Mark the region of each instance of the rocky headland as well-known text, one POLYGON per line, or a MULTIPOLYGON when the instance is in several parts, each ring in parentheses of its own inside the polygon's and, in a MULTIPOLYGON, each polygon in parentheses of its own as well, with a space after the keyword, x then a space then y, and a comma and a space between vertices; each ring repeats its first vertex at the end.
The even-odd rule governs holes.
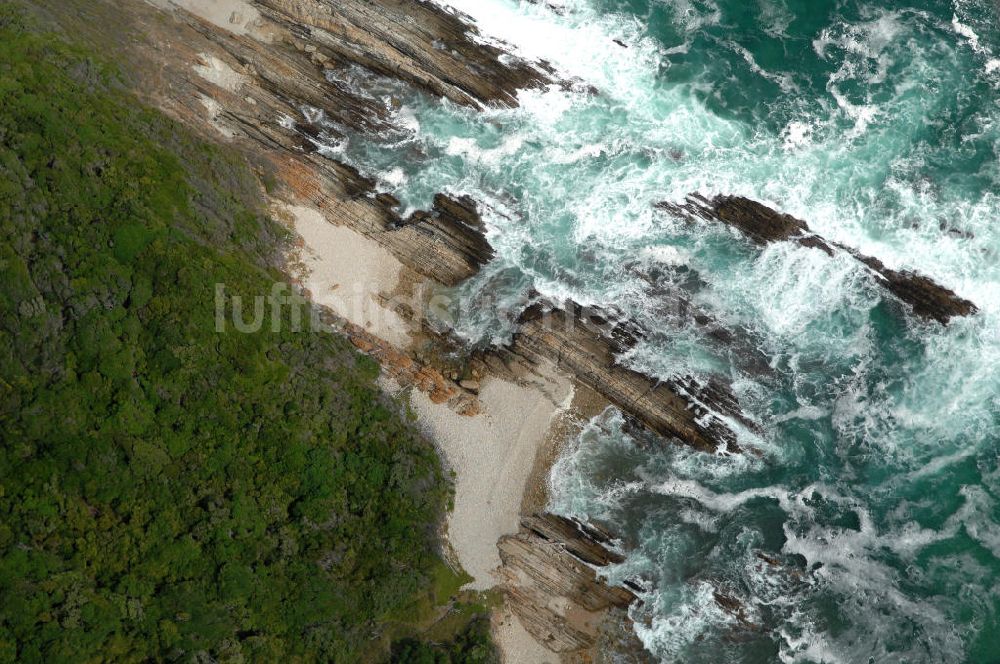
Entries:
MULTIPOLYGON (((257 169, 277 209, 286 210, 289 225, 305 238, 300 254, 282 259, 305 293, 328 308, 328 322, 343 331, 358 349, 377 358, 394 389, 413 388, 426 401, 417 414, 431 418, 486 418, 482 431, 492 456, 458 462, 470 442, 457 433, 445 451, 455 465, 500 464, 494 473, 476 477, 466 491, 460 466, 452 543, 476 539, 474 503, 497 500, 507 506, 478 537, 493 537, 484 554, 479 543, 462 544, 456 556, 476 576, 479 587, 499 586, 525 631, 548 652, 566 661, 598 661, 612 652, 641 662, 644 653, 628 627, 627 613, 641 587, 610 587, 599 571, 623 560, 613 534, 601 527, 542 512, 518 514, 534 456, 551 421, 566 408, 563 384, 586 388, 655 435, 705 452, 735 454, 753 451, 744 441, 763 432, 761 424, 744 414, 725 377, 680 375, 663 381, 625 366, 618 359, 644 336, 644 330, 620 313, 537 299, 521 314, 510 345, 473 353, 457 344, 418 308, 392 305, 393 295, 406 294, 411 302, 469 279, 494 257, 476 201, 439 192, 431 209, 402 216, 398 199, 356 169, 320 153, 319 145, 348 130, 376 134, 392 127, 392 113, 365 87, 389 79, 468 107, 516 106, 518 89, 565 83, 544 63, 525 61, 484 40, 462 16, 420 0, 214 0, 42 0, 36 3, 47 20, 101 48, 113 43, 114 55, 127 64, 125 82, 146 100, 205 135, 238 148, 257 169), (310 287, 345 290, 352 275, 321 281, 324 223, 350 234, 360 256, 398 264, 370 295, 390 314, 393 332, 339 305, 330 292, 311 292, 310 287), (513 393, 526 404, 541 400, 546 404, 533 418, 538 440, 517 453, 528 460, 506 468, 504 417, 516 424, 523 414, 502 404, 513 393), (350 84, 330 71, 355 71, 350 84), (503 493, 492 484, 508 482, 503 493)), ((681 205, 661 204, 662 209, 688 218, 724 222, 759 244, 788 240, 829 253, 847 251, 874 273, 889 292, 912 307, 917 315, 942 322, 975 312, 975 306, 921 275, 891 270, 875 259, 814 235, 803 222, 746 199, 725 196, 710 200, 694 196, 681 205)), ((694 324, 727 345, 739 337, 691 307, 678 306, 694 324)), ((719 605, 738 614, 740 603, 719 591, 719 605)), ((453 423, 438 428, 444 438, 456 433, 453 423)))

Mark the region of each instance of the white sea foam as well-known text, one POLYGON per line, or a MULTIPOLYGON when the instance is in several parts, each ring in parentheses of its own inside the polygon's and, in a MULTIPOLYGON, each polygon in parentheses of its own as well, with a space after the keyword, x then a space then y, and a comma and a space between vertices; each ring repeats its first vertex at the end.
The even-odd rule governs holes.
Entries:
POLYGON ((630 611, 636 633, 648 650, 662 655, 668 662, 683 654, 684 650, 698 639, 710 628, 716 628, 733 622, 733 618, 723 611, 714 598, 715 589, 710 583, 702 582, 685 590, 683 599, 677 599, 667 608, 655 602, 657 598, 648 597, 643 605, 634 605, 630 611), (639 607, 652 606, 661 610, 654 613, 639 607))
MULTIPOLYGON (((427 205, 435 191, 467 192, 480 201, 498 259, 459 292, 472 298, 512 275, 513 289, 533 287, 546 296, 634 309, 653 333, 623 360, 656 375, 721 372, 735 379, 737 393, 767 427, 762 456, 706 454, 683 448, 635 445, 613 410, 590 423, 552 469, 552 508, 563 513, 630 522, 642 541, 611 577, 640 576, 653 584, 635 626, 645 645, 670 661, 732 626, 732 618, 718 607, 709 584, 680 574, 681 563, 745 589, 746 604, 771 607, 784 662, 849 662, 902 657, 929 663, 963 651, 954 596, 919 598, 903 590, 933 574, 949 592, 963 587, 970 607, 987 604, 991 587, 981 553, 952 558, 922 555, 970 539, 994 556, 1000 555, 997 501, 1000 470, 988 466, 1000 416, 1000 266, 995 163, 985 161, 967 190, 953 187, 958 171, 935 175, 941 152, 925 138, 972 83, 954 77, 973 51, 987 73, 1000 71, 982 29, 958 10, 951 26, 920 12, 867 9, 858 21, 833 20, 811 44, 830 74, 825 92, 813 106, 788 104, 773 129, 760 129, 771 117, 746 119, 717 102, 731 82, 700 74, 676 81, 669 75, 671 56, 687 53, 701 31, 719 25, 723 15, 711 1, 663 0, 683 43, 657 44, 631 16, 598 13, 587 0, 569 0, 560 16, 541 4, 495 0, 455 0, 449 3, 477 18, 484 39, 506 40, 522 57, 547 59, 563 77, 578 77, 598 88, 599 94, 557 87, 521 92, 519 109, 489 109, 479 114, 438 101, 405 99, 407 134, 382 155, 344 155, 381 173, 380 181, 402 187, 405 204, 427 205), (760 250, 720 225, 676 219, 652 209, 654 201, 679 201, 694 192, 746 195, 807 221, 815 232, 881 259, 894 269, 915 269, 976 302, 982 313, 944 328, 909 316, 905 326, 874 307, 886 297, 855 260, 782 242, 760 250), (761 339, 775 376, 740 376, 693 335, 663 325, 656 291, 633 273, 637 263, 646 270, 689 267, 693 300, 730 328, 746 327, 761 339), (945 491, 941 483, 974 467, 981 485, 945 491), (758 546, 783 559, 777 566, 755 562, 751 549, 758 546), (837 607, 833 619, 814 607, 837 607)), ((960 152, 974 154, 1000 142, 1000 109, 984 106, 961 124, 960 152)), ((734 37, 732 62, 789 90, 792 83, 783 72, 764 71, 748 47, 734 37)), ((458 330, 474 341, 496 333, 497 322, 485 313, 458 330)), ((780 34, 790 17, 766 1, 768 32, 780 34)))

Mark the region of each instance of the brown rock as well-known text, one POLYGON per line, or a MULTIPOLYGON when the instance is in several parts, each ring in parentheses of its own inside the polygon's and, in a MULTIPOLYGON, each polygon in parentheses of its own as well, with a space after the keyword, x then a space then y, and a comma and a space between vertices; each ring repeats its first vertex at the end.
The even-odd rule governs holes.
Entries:
POLYGON ((504 592, 511 609, 516 613, 525 629, 550 650, 560 653, 579 653, 595 647, 608 623, 608 612, 625 609, 637 599, 632 592, 624 588, 610 586, 598 576, 593 566, 587 560, 612 561, 621 559, 600 542, 604 537, 598 530, 577 522, 550 514, 537 514, 523 519, 521 533, 502 538, 498 543, 504 592))
POLYGON ((616 357, 634 344, 641 331, 626 322, 615 322, 599 313, 587 312, 573 302, 564 309, 539 305, 528 310, 520 318, 520 324, 507 354, 532 364, 545 359, 553 361, 654 432, 707 452, 721 450, 739 452, 735 433, 716 413, 734 416, 752 429, 755 424, 741 412, 734 396, 720 380, 707 379, 701 387, 694 378, 678 378, 664 383, 618 364, 616 357))

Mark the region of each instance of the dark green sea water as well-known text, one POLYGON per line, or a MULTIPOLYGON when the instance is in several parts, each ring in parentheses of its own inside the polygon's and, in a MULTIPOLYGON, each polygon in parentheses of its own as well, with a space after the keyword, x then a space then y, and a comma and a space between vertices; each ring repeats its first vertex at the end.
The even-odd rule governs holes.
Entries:
POLYGON ((744 407, 763 427, 763 436, 742 432, 743 442, 763 450, 761 458, 702 454, 627 434, 614 410, 593 421, 553 470, 553 509, 610 522, 621 531, 629 559, 609 573, 613 579, 640 578, 649 590, 632 613, 642 642, 665 662, 1000 662, 1000 8, 991 0, 896 2, 757 0, 574 0, 539 4, 506 0, 454 0, 489 35, 509 41, 526 57, 548 59, 561 74, 597 88, 525 92, 520 109, 473 111, 405 94, 398 118, 408 128, 381 145, 355 138, 328 149, 370 171, 411 206, 426 206, 435 191, 465 192, 488 204, 485 214, 499 258, 457 294, 464 299, 458 330, 480 343, 504 338, 518 298, 529 286, 550 297, 621 306, 655 332, 623 361, 658 375, 719 373, 732 381, 744 407), (820 234, 880 258, 893 267, 917 269, 980 305, 981 313, 946 327, 922 322, 886 296, 854 261, 787 244, 756 249, 724 229, 680 221, 652 209, 654 201, 680 201, 689 192, 743 194, 805 219, 820 234), (683 287, 698 305, 743 334, 767 369, 688 330, 665 291, 683 287), (737 599, 745 606, 745 625, 719 608, 716 591, 737 599))

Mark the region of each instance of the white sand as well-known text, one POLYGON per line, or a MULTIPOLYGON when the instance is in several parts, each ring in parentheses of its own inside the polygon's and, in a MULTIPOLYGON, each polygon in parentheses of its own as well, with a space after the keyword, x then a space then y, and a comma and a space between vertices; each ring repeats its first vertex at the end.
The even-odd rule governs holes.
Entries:
POLYGON ((564 378, 553 375, 548 378, 556 399, 547 397, 534 387, 523 387, 498 379, 487 379, 480 394, 483 414, 472 418, 459 415, 447 408, 433 404, 426 395, 414 392, 411 397, 411 405, 421 423, 443 452, 448 464, 455 472, 455 507, 449 519, 449 539, 463 568, 476 579, 468 587, 479 590, 490 589, 496 582, 494 571, 501 565, 496 543, 501 536, 518 532, 520 507, 526 484, 540 446, 544 441, 554 417, 571 402, 572 385, 564 378))
POLYGON ((196 65, 193 68, 201 77, 223 89, 233 92, 238 92, 246 82, 246 76, 236 71, 224 61, 214 56, 207 54, 201 54, 202 64, 196 65))
POLYGON ((372 240, 348 228, 331 224, 316 209, 300 206, 285 208, 293 216, 295 231, 302 237, 306 245, 300 258, 307 271, 303 276, 303 285, 310 290, 314 301, 331 309, 351 322, 363 327, 373 334, 398 347, 405 349, 410 342, 409 324, 397 314, 381 305, 381 296, 389 297, 397 285, 402 265, 391 253, 372 240))
MULTIPOLYGON (((481 413, 473 417, 460 415, 444 404, 434 404, 425 393, 412 389, 409 402, 421 426, 443 453, 446 465, 456 473, 454 509, 448 520, 448 539, 461 567, 475 579, 468 587, 480 591, 495 587, 500 560, 496 544, 500 537, 518 532, 521 503, 535 461, 557 416, 569 408, 573 397, 572 381, 550 368, 542 370, 534 385, 522 386, 495 378, 486 378, 479 394, 481 413)), ((403 267, 397 258, 374 241, 350 229, 329 223, 316 209, 298 206, 275 206, 292 224, 305 243, 299 256, 303 285, 311 291, 313 299, 403 350, 410 344, 408 322, 380 305, 380 296, 394 291, 403 267)), ((506 610, 495 623, 496 640, 508 664, 532 664, 555 663, 559 659, 532 638, 513 614, 506 610)), ((396 392, 401 388, 385 375, 380 382, 387 391, 396 392)))
POLYGON ((234 132, 223 123, 218 120, 219 116, 222 112, 223 108, 221 104, 213 98, 202 94, 199 99, 206 111, 207 116, 211 125, 225 137, 228 139, 234 137, 234 132))

